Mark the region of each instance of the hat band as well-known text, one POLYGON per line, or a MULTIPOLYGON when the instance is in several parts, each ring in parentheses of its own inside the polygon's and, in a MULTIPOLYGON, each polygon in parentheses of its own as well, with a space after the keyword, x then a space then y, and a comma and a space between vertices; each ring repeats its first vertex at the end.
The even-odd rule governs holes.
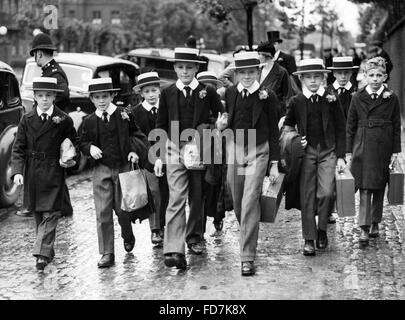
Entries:
POLYGON ((47 89, 51 90, 55 90, 57 89, 57 85, 55 83, 43 82, 34 82, 33 85, 33 90, 47 90, 47 89))
POLYGON ((314 70, 325 71, 324 67, 321 65, 317 64, 313 64, 311 65, 301 66, 297 68, 297 71, 310 71, 314 70))
POLYGON ((89 92, 92 91, 103 91, 112 90, 113 88, 111 83, 101 83, 99 84, 95 84, 89 85, 89 92))
POLYGON ((353 68, 353 63, 351 62, 333 62, 333 68, 353 68))
POLYGON ((204 76, 197 77, 199 78, 196 80, 203 81, 214 81, 218 80, 217 78, 213 76, 206 75, 204 76))
POLYGON ((247 67, 256 66, 260 64, 260 60, 256 59, 245 59, 243 60, 235 60, 235 67, 238 68, 247 67))
POLYGON ((138 85, 141 85, 145 83, 155 82, 159 82, 161 80, 157 77, 148 77, 141 79, 138 81, 138 85))
POLYGON ((176 51, 174 60, 192 60, 199 61, 199 60, 196 54, 188 53, 181 53, 177 52, 176 51))

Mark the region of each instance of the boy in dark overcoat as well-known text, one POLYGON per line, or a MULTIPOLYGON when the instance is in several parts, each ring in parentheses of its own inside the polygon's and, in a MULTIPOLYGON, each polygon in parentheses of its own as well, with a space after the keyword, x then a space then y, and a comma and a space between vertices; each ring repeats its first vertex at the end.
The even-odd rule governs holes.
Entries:
POLYGON ((129 213, 121 210, 122 193, 119 181, 119 173, 130 171, 130 162, 136 163, 140 160, 135 143, 135 137, 144 136, 135 122, 134 116, 125 112, 123 108, 115 106, 112 102, 118 89, 113 88, 112 79, 108 77, 104 78, 90 79, 89 88, 90 99, 95 106, 97 110, 84 119, 80 143, 80 149, 84 154, 93 158, 96 162, 93 172, 93 190, 96 214, 99 251, 102 256, 98 264, 99 268, 111 267, 115 263, 113 210, 118 217, 118 221, 121 227, 121 233, 124 243, 124 249, 128 252, 132 251, 135 244, 135 238, 133 232, 129 213))
POLYGON ((48 77, 41 77, 33 79, 34 98, 37 104, 32 111, 24 115, 18 127, 17 135, 12 152, 12 175, 14 182, 18 185, 25 184, 24 193, 25 204, 28 210, 34 213, 37 234, 33 254, 37 258, 36 267, 41 271, 54 258, 54 243, 57 224, 63 210, 64 202, 66 168, 74 166, 78 161, 77 157, 65 163, 60 160, 60 148, 62 143, 66 138, 70 139, 74 146, 77 146, 78 140, 72 119, 55 105, 56 93, 63 91, 57 88, 57 79, 48 77))
MULTIPOLYGON (((186 166, 182 155, 186 147, 187 141, 180 141, 179 137, 184 130, 195 133, 198 126, 210 123, 210 116, 217 117, 218 113, 223 111, 223 107, 219 97, 213 88, 203 86, 195 77, 200 65, 205 62, 199 59, 199 50, 192 48, 175 48, 174 67, 178 80, 173 84, 162 90, 159 105, 156 128, 161 129, 167 134, 167 176, 169 187, 169 201, 166 213, 166 221, 164 237, 164 250, 165 258, 164 262, 166 266, 186 270, 187 264, 185 257, 185 241, 192 254, 202 254, 205 249, 202 242, 203 207, 202 193, 204 170, 190 170, 186 166), (187 222, 185 209, 187 197, 189 201, 190 212, 187 222)), ((163 167, 163 157, 156 160, 155 165, 155 174, 161 176, 163 167)))
POLYGON ((256 251, 259 232, 259 224, 261 215, 260 198, 264 179, 267 173, 272 181, 278 178, 278 166, 279 152, 278 141, 279 137, 278 122, 278 115, 279 102, 273 91, 260 90, 260 86, 257 80, 260 70, 261 63, 257 52, 246 52, 235 55, 235 66, 238 85, 229 87, 225 94, 226 108, 228 115, 221 115, 217 122, 219 130, 230 130, 235 138, 227 142, 227 161, 228 165, 227 180, 232 194, 234 211, 240 226, 240 235, 239 242, 240 246, 241 272, 242 276, 250 276, 255 274, 254 262, 256 255, 256 251))
POLYGON ((383 84, 387 77, 385 60, 379 56, 368 60, 365 67, 367 86, 354 95, 349 110, 346 131, 346 161, 351 164, 351 171, 355 180, 355 187, 360 190, 360 199, 359 224, 361 231, 359 241, 367 246, 370 237, 377 237, 379 233, 378 224, 382 220, 384 192, 389 178, 389 167, 396 162, 398 154, 401 150, 401 126, 399 101, 396 95, 383 84))
POLYGON ((330 96, 321 85, 324 79, 325 73, 331 72, 325 69, 322 59, 305 59, 300 62, 300 66, 295 74, 299 75, 302 85, 303 92, 291 98, 284 123, 285 126, 293 127, 297 125, 299 133, 302 137, 302 146, 306 149, 302 164, 300 179, 300 193, 303 235, 305 242, 303 250, 303 254, 307 256, 315 256, 315 239, 318 249, 324 249, 328 246, 327 229, 330 202, 335 188, 335 170, 336 164, 340 172, 345 168, 344 158, 345 152, 344 146, 345 140, 344 130, 345 124, 343 113, 335 96, 330 96), (316 222, 315 215, 316 211, 318 215, 318 226, 316 222))
MULTIPOLYGON (((130 108, 142 132, 147 136, 156 126, 157 111, 159 107, 160 87, 161 81, 157 72, 146 72, 139 75, 137 79, 137 84, 134 88, 134 91, 142 96, 143 101, 137 105, 130 108)), ((151 242, 158 245, 163 242, 166 208, 167 208, 169 193, 166 174, 158 177, 154 174, 153 165, 148 162, 148 166, 144 171, 146 177, 151 191, 154 202, 155 211, 149 216, 149 220, 151 232, 151 242)))

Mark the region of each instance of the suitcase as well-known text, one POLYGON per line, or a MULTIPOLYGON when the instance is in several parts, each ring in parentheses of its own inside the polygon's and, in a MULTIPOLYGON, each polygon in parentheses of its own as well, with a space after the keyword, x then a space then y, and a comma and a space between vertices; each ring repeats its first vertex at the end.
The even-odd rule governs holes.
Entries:
POLYGON ((403 205, 404 203, 404 174, 402 168, 398 162, 390 172, 389 179, 388 194, 387 192, 388 202, 391 205, 403 205))
POLYGON ((354 179, 348 167, 342 172, 338 172, 337 169, 335 173, 336 183, 336 201, 337 213, 339 217, 344 217, 355 216, 355 184, 354 179))
POLYGON ((261 211, 261 217, 260 222, 274 223, 280 203, 281 203, 283 192, 283 187, 285 174, 281 173, 280 172, 279 176, 274 184, 270 184, 269 177, 265 177, 263 183, 262 194, 260 199, 261 211))

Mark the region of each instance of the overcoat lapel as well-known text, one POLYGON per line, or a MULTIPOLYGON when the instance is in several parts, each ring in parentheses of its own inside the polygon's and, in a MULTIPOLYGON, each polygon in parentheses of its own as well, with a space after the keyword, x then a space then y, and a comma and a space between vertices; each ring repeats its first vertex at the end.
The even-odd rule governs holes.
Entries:
MULTIPOLYGON (((258 98, 256 98, 253 107, 252 126, 252 128, 254 128, 261 113, 263 108, 263 102, 258 98)), ((259 94, 255 92, 254 95, 259 94)))
POLYGON ((323 128, 323 132, 326 133, 327 125, 329 118, 329 113, 330 105, 326 98, 327 93, 325 92, 323 96, 321 98, 321 104, 328 107, 323 107, 321 108, 322 112, 322 118, 323 128))
POLYGON ((118 138, 120 146, 121 154, 124 154, 124 149, 125 151, 124 145, 125 141, 124 137, 128 136, 129 134, 128 124, 128 120, 124 120, 121 115, 122 110, 121 110, 117 108, 115 112, 115 119, 118 132, 118 138))
MULTIPOLYGON (((179 91, 175 84, 173 84, 170 91, 170 95, 169 99, 170 103, 168 107, 169 119, 169 121, 179 121, 178 98, 179 91)), ((171 127, 171 123, 169 123, 170 128, 171 127)))
POLYGON ((204 104, 206 97, 205 99, 201 99, 199 96, 199 92, 204 88, 200 83, 196 89, 197 90, 193 90, 192 97, 194 105, 194 111, 193 124, 193 128, 195 128, 196 127, 202 111, 205 106, 204 104))
POLYGON ((298 114, 299 112, 301 114, 300 119, 301 117, 302 126, 300 132, 301 130, 301 135, 306 135, 307 133, 307 125, 308 107, 308 102, 305 96, 303 95, 302 95, 298 98, 301 100, 299 105, 303 105, 304 107, 298 109, 298 114))
POLYGON ((229 124, 231 124, 233 122, 234 114, 236 103, 238 92, 236 88, 237 87, 232 87, 229 92, 229 105, 227 105, 229 116, 229 124))
POLYGON ((370 112, 381 105, 385 103, 386 100, 388 100, 388 99, 384 99, 383 96, 384 92, 386 92, 386 89, 383 90, 383 91, 377 99, 377 100, 372 102, 374 103, 370 106, 369 111, 370 112))
MULTIPOLYGON (((55 127, 57 125, 52 121, 53 117, 58 116, 62 118, 64 116, 58 112, 55 106, 54 105, 54 110, 51 116, 45 123, 38 132, 36 136, 35 135, 35 140, 36 140, 41 136, 47 132, 51 129, 55 127)), ((39 116, 38 118, 40 119, 39 116)))

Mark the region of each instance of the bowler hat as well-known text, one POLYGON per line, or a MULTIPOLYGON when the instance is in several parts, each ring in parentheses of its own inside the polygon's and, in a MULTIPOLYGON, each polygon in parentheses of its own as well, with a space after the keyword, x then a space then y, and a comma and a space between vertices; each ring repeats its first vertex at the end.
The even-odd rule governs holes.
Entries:
POLYGON ((280 37, 280 32, 277 30, 273 30, 275 31, 268 31, 267 33, 268 41, 271 43, 277 42, 282 43, 283 41, 280 37))
POLYGON ((292 73, 294 74, 292 75, 297 75, 307 73, 319 72, 324 73, 328 73, 332 72, 330 70, 326 70, 324 64, 323 60, 318 58, 314 58, 316 59, 304 59, 300 61, 297 67, 297 71, 292 73))
POLYGON ((88 89, 88 93, 92 93, 110 91, 117 91, 121 90, 117 88, 113 88, 112 81, 113 80, 109 77, 102 77, 104 78, 100 78, 90 79, 89 82, 88 89))
POLYGON ((142 88, 148 85, 156 85, 160 86, 160 84, 164 81, 160 80, 159 76, 157 72, 146 72, 141 74, 137 77, 137 84, 133 88, 136 93, 140 92, 142 88))
POLYGON ((353 65, 353 57, 349 56, 345 56, 343 57, 333 57, 332 62, 332 67, 328 67, 327 69, 334 70, 356 69, 360 68, 359 67, 353 65))
POLYGON ((34 52, 37 50, 45 50, 56 51, 56 47, 54 45, 50 36, 44 33, 39 33, 39 34, 35 36, 32 43, 32 47, 30 51, 30 55, 34 57, 34 52))
POLYGON ((49 91, 58 92, 62 92, 65 90, 59 89, 58 90, 57 83, 57 79, 52 77, 36 77, 33 79, 33 83, 32 90, 35 91, 49 91))
POLYGON ((168 59, 168 61, 179 62, 190 62, 204 64, 207 62, 199 59, 199 50, 194 48, 186 48, 178 47, 180 48, 175 48, 174 54, 174 58, 172 59, 168 59))

